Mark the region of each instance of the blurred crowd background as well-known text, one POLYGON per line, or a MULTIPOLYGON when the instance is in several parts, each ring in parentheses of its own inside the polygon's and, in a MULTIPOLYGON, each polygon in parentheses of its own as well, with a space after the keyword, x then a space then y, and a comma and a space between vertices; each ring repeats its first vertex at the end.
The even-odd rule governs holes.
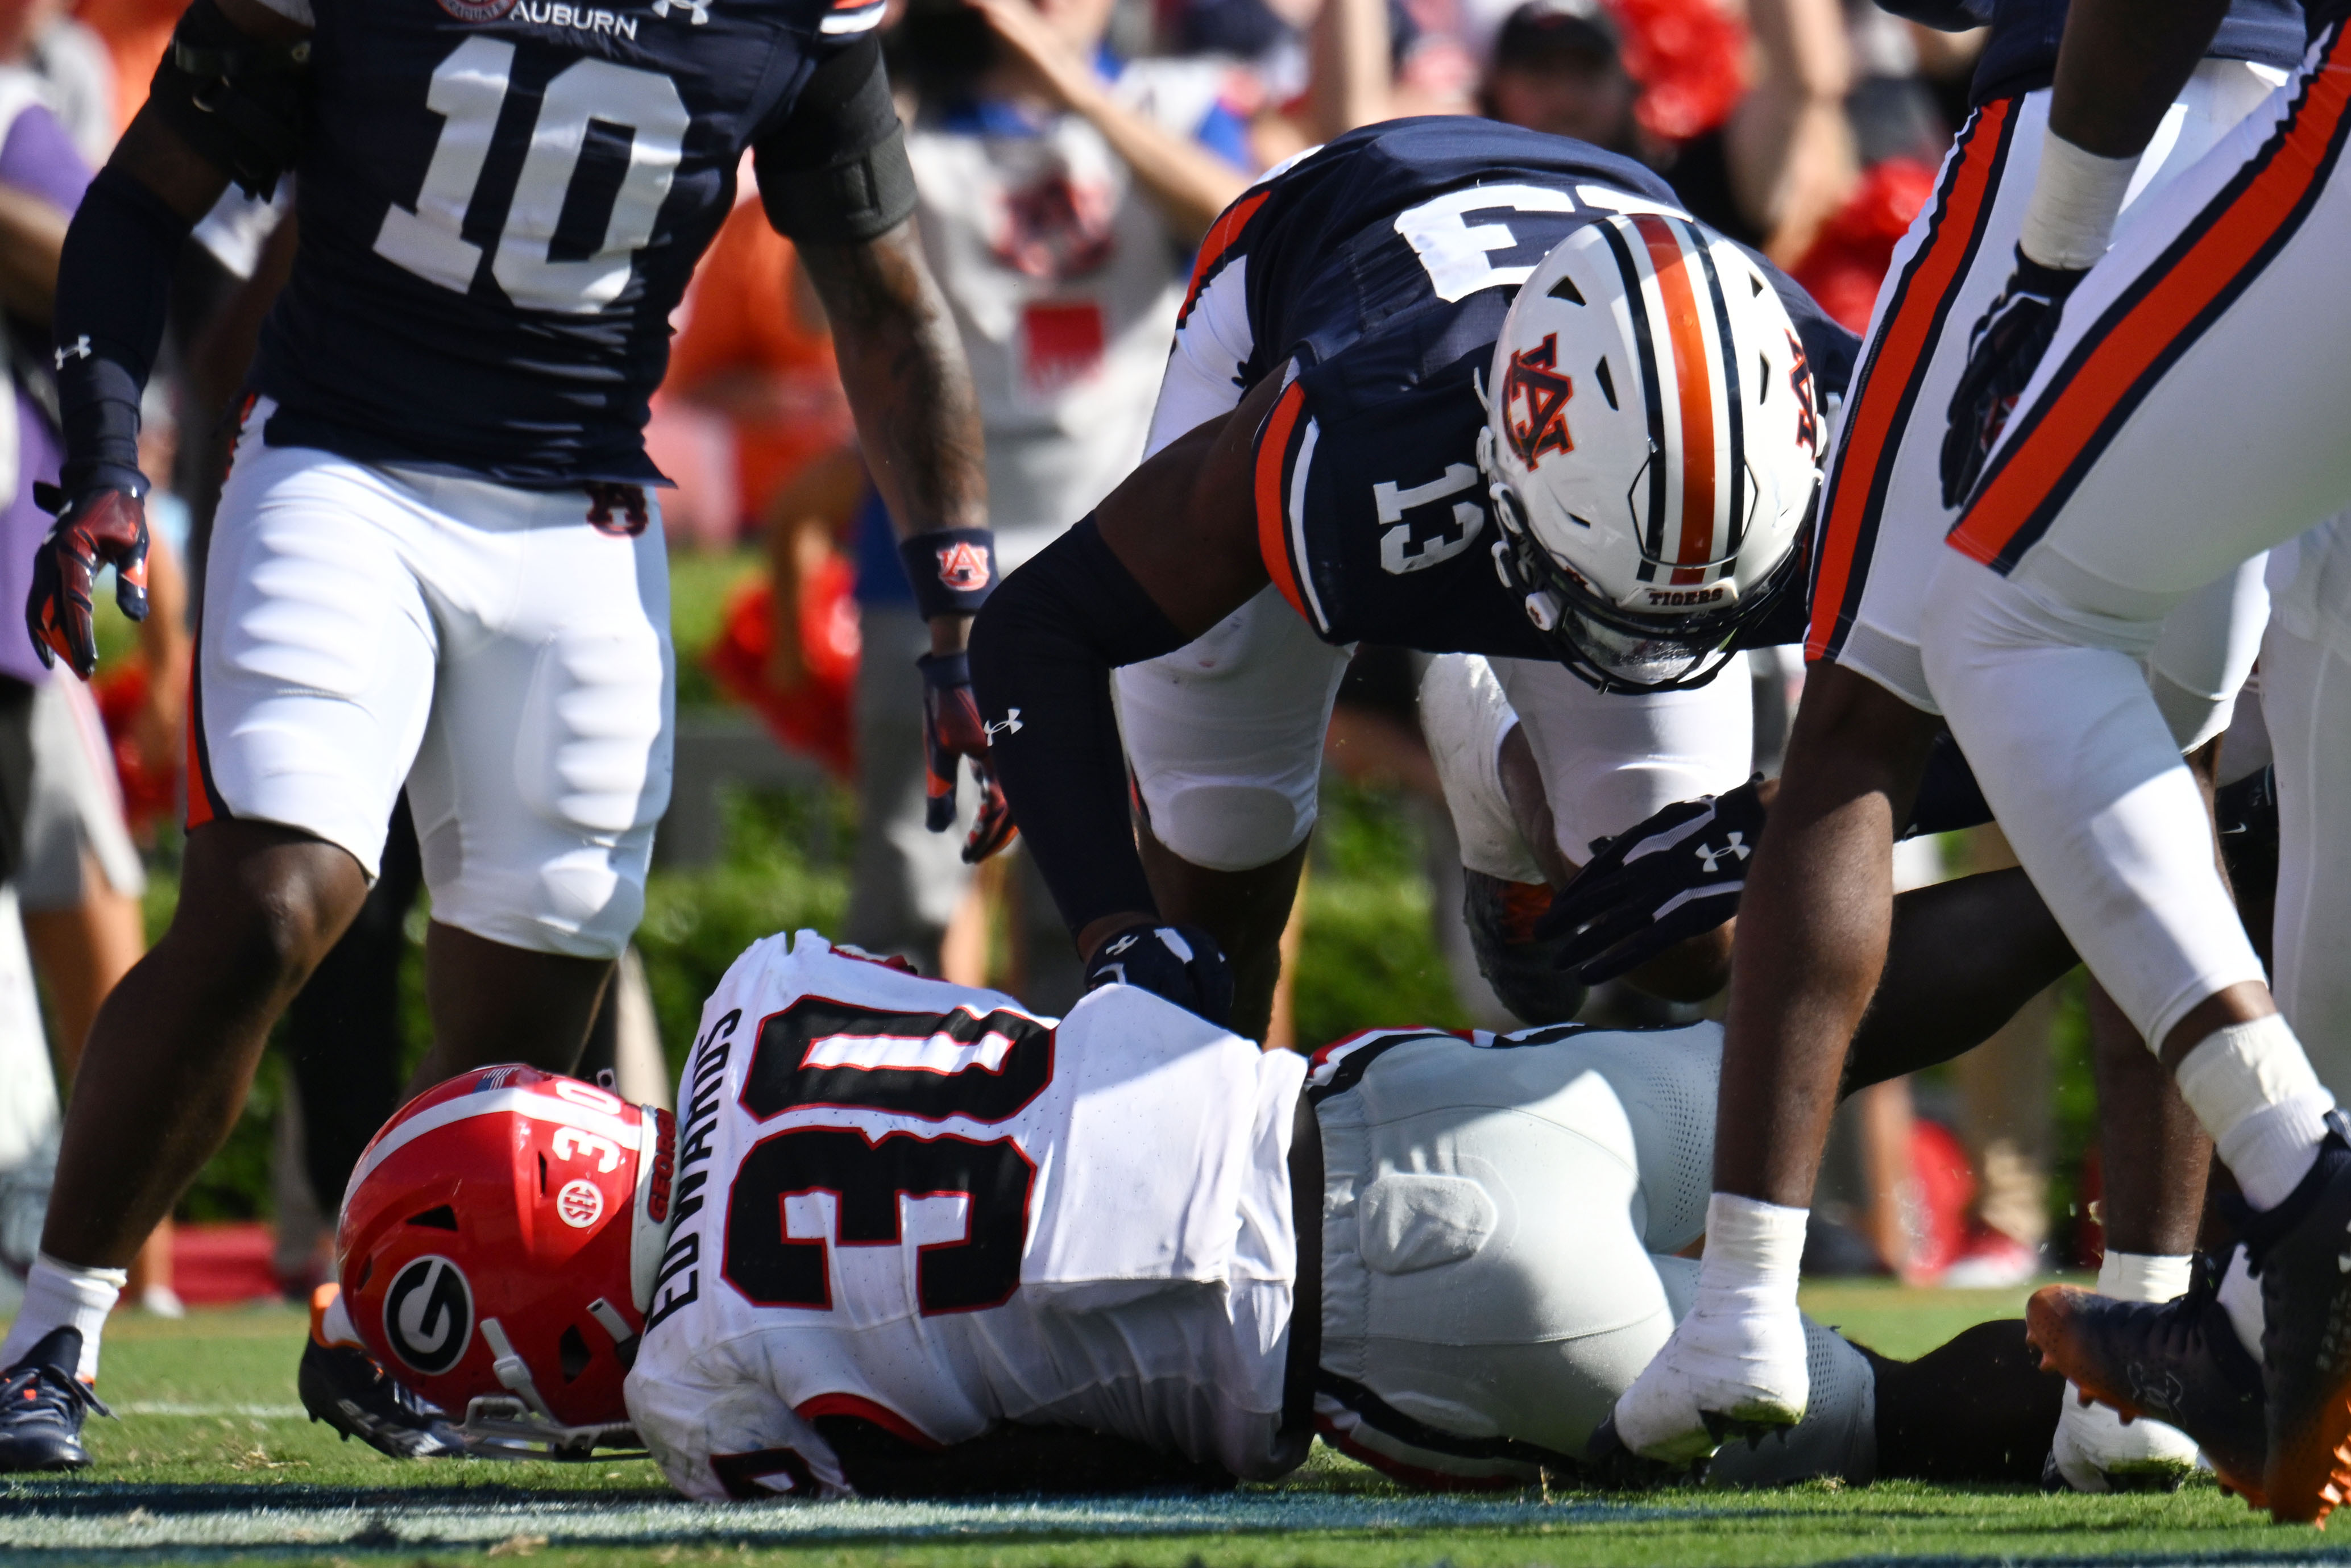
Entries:
MULTIPOLYGON (((903 0, 886 39, 920 191, 921 236, 961 330, 982 400, 994 528, 1008 570, 1084 514, 1137 460, 1192 255, 1221 210, 1265 169, 1345 130, 1408 114, 1484 115, 1598 143, 1656 168, 1698 218, 1771 256, 1856 330, 1963 115, 1979 35, 1935 32, 1855 0, 903 0)), ((958 862, 959 836, 925 833, 915 653, 927 646, 881 507, 860 461, 820 308, 758 204, 747 159, 739 199, 684 303, 649 441, 664 472, 679 668, 678 773, 643 926, 582 1069, 664 1103, 706 990, 749 940, 802 925, 1057 1012, 1074 999, 1079 966, 1041 885, 1017 851, 972 873, 958 862)), ((22 636, 0 632, 0 673, 37 704, 36 783, 25 873, 0 898, 0 1291, 36 1243, 57 1109, 97 1004, 170 916, 176 883, 188 637, 214 497, 255 331, 299 242, 287 192, 269 207, 231 194, 190 246, 175 290, 168 354, 146 406, 157 612, 140 629, 108 612, 100 678, 89 688, 41 670, 22 636)), ((1953 1070, 1869 1092, 1844 1113, 1809 1265, 1960 1285, 2000 1285, 2097 1258, 2085 997, 2077 975, 1953 1070)), ((424 1044, 420 873, 397 823, 383 876, 359 922, 287 1018, 237 1133, 142 1259, 127 1302, 169 1313, 185 1301, 305 1291, 326 1266, 326 1233, 351 1165, 424 1044)), ((1413 656, 1363 649, 1328 737, 1325 804, 1270 1044, 1307 1045, 1376 1022, 1516 1028, 1479 977, 1461 921, 1459 862, 1416 715, 1413 656)), ((0 618, 12 621, 43 518, 28 493, 57 460, 44 371, 57 244, 78 193, 140 104, 181 0, 0 0, 0 287, 11 405, 0 421, 0 618)), ((1772 771, 1803 674, 1792 649, 1752 664, 1760 769, 1772 771)), ((1906 885, 2002 862, 2006 847, 1991 830, 1901 846, 1906 885)), ((1702 1013, 1603 987, 1586 1017, 1656 1023, 1702 1013)))

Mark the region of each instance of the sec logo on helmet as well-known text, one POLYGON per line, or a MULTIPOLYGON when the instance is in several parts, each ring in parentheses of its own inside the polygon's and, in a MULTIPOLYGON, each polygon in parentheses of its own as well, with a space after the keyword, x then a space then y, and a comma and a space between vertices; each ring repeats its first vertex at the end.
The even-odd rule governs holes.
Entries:
POLYGON ((384 1297, 383 1323, 386 1339, 397 1355, 418 1372, 431 1376, 444 1372, 458 1364, 469 1344, 473 1331, 474 1307, 472 1291, 462 1270, 446 1257, 428 1255, 412 1260, 394 1279, 384 1297))

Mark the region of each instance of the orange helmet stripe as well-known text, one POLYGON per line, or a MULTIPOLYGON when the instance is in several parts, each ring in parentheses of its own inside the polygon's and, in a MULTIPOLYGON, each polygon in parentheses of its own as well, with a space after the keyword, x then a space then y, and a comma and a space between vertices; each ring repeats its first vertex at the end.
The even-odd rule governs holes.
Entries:
POLYGON ((1680 563, 1669 578, 1676 585, 1701 581, 1701 567, 1713 559, 1719 495, 1712 369, 1691 274, 1691 262, 1673 225, 1655 214, 1635 214, 1633 220, 1646 246, 1663 304, 1671 350, 1681 432, 1682 504, 1678 544, 1672 559, 1680 563))

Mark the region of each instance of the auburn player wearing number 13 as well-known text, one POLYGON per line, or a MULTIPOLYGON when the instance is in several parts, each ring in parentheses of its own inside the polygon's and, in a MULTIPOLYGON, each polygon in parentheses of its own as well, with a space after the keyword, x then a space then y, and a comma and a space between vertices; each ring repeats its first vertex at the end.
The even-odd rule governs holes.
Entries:
MULTIPOLYGON (((193 0, 141 110, 69 230, 55 319, 68 455, 27 614, 37 646, 89 674, 91 580, 116 565, 125 611, 141 614, 145 525, 135 435, 177 248, 231 179, 257 193, 298 176, 299 257, 266 325, 211 544, 191 722, 186 874, 172 930, 113 994, 92 1032, 39 1260, 6 1345, 0 1469, 78 1467, 99 1331, 132 1251, 232 1124, 272 1020, 360 907, 403 784, 415 814, 435 916, 426 947, 436 1077, 489 1058, 569 1068, 639 914, 653 830, 669 797, 673 686, 664 555, 642 428, 666 361, 669 315, 732 200, 747 150, 771 223, 796 240, 833 325, 844 380, 883 495, 920 550, 985 551, 984 488, 967 371, 911 235, 912 177, 873 35, 880 1, 193 0)), ((963 632, 980 595, 943 583, 931 597, 934 756, 985 749, 961 672, 963 632)))
POLYGON ((1746 649, 1802 635, 1801 537, 1817 488, 1822 390, 1843 387, 1855 340, 1767 263, 1695 224, 1648 170, 1586 144, 1472 119, 1394 121, 1339 137, 1243 194, 1208 232, 1186 297, 1142 466, 1082 522, 1009 577, 975 628, 974 670, 996 761, 1029 845, 1093 974, 1121 973, 1216 1018, 1222 966, 1204 942, 1231 953, 1235 1027, 1256 1035, 1270 1011, 1278 948, 1311 827, 1327 719, 1354 642, 1490 655, 1535 751, 1567 862, 1677 798, 1732 789, 1749 774, 1751 715, 1744 680, 1715 680, 1746 649), (1131 934, 1165 919, 1187 956, 1179 967, 1131 934), (1129 823, 1128 762, 1145 813, 1147 874, 1129 823))

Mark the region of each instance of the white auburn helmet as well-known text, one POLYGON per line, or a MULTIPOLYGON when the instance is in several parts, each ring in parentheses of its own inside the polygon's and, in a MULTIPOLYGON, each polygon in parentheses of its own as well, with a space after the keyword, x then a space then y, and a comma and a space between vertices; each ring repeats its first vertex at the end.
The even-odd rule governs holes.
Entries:
POLYGON ((1610 216, 1578 230, 1547 254, 1519 290, 1494 348, 1479 456, 1503 537, 1492 547, 1498 570, 1570 669, 1602 691, 1659 691, 1703 684, 1729 659, 1732 639, 1801 578, 1797 549, 1819 489, 1819 425, 1808 362, 1772 284, 1741 249, 1686 217, 1645 214, 1610 216))

